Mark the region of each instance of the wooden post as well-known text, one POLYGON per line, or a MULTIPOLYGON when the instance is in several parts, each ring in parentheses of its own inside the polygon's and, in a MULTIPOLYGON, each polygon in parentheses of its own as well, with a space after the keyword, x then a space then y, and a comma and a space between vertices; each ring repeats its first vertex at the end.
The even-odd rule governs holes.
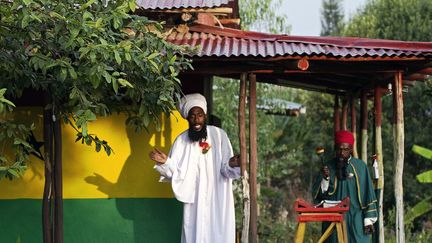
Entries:
POLYGON ((351 132, 352 132, 355 139, 354 138, 353 152, 353 156, 356 158, 358 158, 358 154, 357 143, 358 145, 357 139, 357 135, 356 112, 356 99, 353 94, 351 97, 351 132))
POLYGON ((242 73, 240 79, 240 85, 238 114, 239 132, 240 155, 241 167, 241 173, 243 193, 243 218, 242 223, 243 223, 241 239, 241 243, 249 243, 249 235, 250 213, 250 205, 249 184, 249 180, 247 170, 246 168, 247 164, 247 156, 246 133, 246 116, 245 112, 246 102, 246 89, 247 73, 242 73))
POLYGON ((365 162, 367 163, 367 152, 368 132, 367 130, 368 126, 368 108, 367 91, 363 90, 361 96, 361 102, 360 106, 361 118, 360 117, 361 123, 361 132, 360 136, 361 144, 361 159, 365 162))
POLYGON ((376 158, 378 165, 378 173, 379 177, 377 181, 375 181, 376 192, 378 201, 378 208, 379 242, 384 242, 383 204, 384 175, 383 155, 382 144, 382 91, 380 87, 375 87, 374 94, 375 122, 374 121, 375 132, 374 130, 375 137, 374 141, 376 158))
POLYGON ((342 120, 341 129, 344 130, 348 130, 347 124, 348 112, 348 101, 346 97, 343 99, 342 112, 342 120))
POLYGON ((403 105, 402 82, 402 72, 398 72, 395 76, 393 88, 393 122, 394 124, 393 128, 394 140, 394 164, 395 168, 394 173, 394 178, 396 209, 396 243, 405 243, 404 222, 403 192, 403 177, 404 155, 404 122, 403 105))
POLYGON ((250 74, 249 77, 249 128, 250 150, 250 157, 249 161, 250 165, 250 207, 251 211, 250 216, 250 243, 257 243, 257 217, 258 213, 257 200, 257 166, 257 139, 256 135, 257 131, 256 129, 257 125, 256 120, 256 74, 250 74))
POLYGON ((339 98, 336 94, 334 104, 334 134, 338 131, 340 130, 340 119, 339 102, 339 98))

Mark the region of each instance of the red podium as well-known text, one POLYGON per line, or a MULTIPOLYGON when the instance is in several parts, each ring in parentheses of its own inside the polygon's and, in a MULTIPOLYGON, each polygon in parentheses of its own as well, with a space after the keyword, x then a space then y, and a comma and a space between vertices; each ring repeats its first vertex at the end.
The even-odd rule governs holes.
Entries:
POLYGON ((336 226, 338 241, 340 243, 348 243, 347 232, 346 225, 344 219, 344 215, 349 209, 349 205, 350 201, 348 196, 338 204, 333 207, 324 208, 322 207, 317 207, 310 203, 302 199, 298 199, 295 201, 294 208, 298 214, 297 218, 298 226, 296 234, 295 243, 303 243, 304 237, 307 222, 322 222, 324 221, 331 222, 330 226, 327 229, 323 234, 319 240, 318 243, 322 242, 328 238, 336 226))

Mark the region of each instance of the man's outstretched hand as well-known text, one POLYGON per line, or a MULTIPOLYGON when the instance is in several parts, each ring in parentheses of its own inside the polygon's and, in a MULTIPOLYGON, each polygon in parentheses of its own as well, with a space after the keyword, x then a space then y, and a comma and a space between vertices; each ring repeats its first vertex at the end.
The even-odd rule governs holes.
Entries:
POLYGON ((160 164, 164 164, 167 160, 167 155, 161 151, 156 148, 150 152, 149 155, 150 159, 151 159, 157 163, 160 164))
POLYGON ((240 167, 241 163, 240 159, 240 155, 234 155, 234 156, 230 158, 229 162, 229 166, 233 168, 236 167, 240 167))

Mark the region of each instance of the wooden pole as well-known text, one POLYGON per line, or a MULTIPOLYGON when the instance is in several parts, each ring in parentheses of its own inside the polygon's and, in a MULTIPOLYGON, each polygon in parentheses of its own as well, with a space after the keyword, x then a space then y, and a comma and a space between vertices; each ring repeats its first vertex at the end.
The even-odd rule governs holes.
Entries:
POLYGON ((340 119, 339 102, 339 98, 336 94, 334 104, 334 133, 335 133, 340 130, 340 119))
POLYGON ((357 127, 356 118, 356 99, 353 94, 351 97, 351 132, 352 132, 355 139, 354 138, 353 152, 353 156, 357 158, 358 158, 357 139, 357 127))
POLYGON ((393 119, 394 127, 393 125, 394 143, 394 160, 395 172, 394 177, 396 209, 396 243, 405 243, 404 220, 403 193, 403 177, 404 155, 404 120, 403 105, 402 82, 402 72, 398 72, 395 76, 393 91, 393 107, 394 113, 393 119))
POLYGON ((367 163, 367 151, 368 133, 367 129, 368 125, 368 106, 367 93, 366 91, 362 91, 360 108, 361 116, 360 121, 361 119, 361 132, 360 136, 361 144, 361 154, 360 158, 365 162, 367 163))
POLYGON ((240 85, 238 114, 239 132, 240 155, 241 167, 241 173, 243 193, 243 217, 242 224, 243 222, 241 241, 243 243, 249 243, 249 236, 250 214, 250 205, 249 184, 249 180, 247 170, 246 168, 247 164, 247 156, 246 133, 246 116, 245 112, 246 102, 246 89, 247 73, 242 73, 240 79, 240 85))
POLYGON ((347 98, 345 98, 343 99, 342 112, 342 120, 341 129, 344 130, 348 130, 347 124, 348 112, 348 102, 347 98))
POLYGON ((250 150, 250 188, 250 207, 251 211, 250 216, 250 243, 257 243, 257 217, 258 213, 257 200, 257 145, 257 133, 256 126, 257 128, 256 115, 256 74, 250 74, 249 77, 249 128, 250 150))
POLYGON ((376 192, 378 199, 378 210, 379 242, 384 242, 384 232, 383 209, 383 200, 384 178, 383 151, 382 146, 382 91, 380 87, 375 87, 374 93, 375 121, 374 123, 375 131, 374 130, 375 137, 374 141, 375 149, 376 160, 378 164, 378 178, 375 182, 376 192))

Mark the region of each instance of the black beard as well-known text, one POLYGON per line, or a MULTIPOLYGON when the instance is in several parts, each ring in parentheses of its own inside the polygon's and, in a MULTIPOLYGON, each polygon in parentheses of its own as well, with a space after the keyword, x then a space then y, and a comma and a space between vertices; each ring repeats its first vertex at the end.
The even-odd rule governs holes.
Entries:
POLYGON ((343 158, 338 158, 338 160, 336 168, 336 175, 339 180, 343 180, 346 179, 347 175, 347 164, 343 158))
POLYGON ((188 135, 190 139, 194 142, 202 141, 207 139, 207 126, 205 125, 203 125, 203 127, 200 131, 196 131, 191 128, 193 127, 189 127, 188 131, 188 135))

